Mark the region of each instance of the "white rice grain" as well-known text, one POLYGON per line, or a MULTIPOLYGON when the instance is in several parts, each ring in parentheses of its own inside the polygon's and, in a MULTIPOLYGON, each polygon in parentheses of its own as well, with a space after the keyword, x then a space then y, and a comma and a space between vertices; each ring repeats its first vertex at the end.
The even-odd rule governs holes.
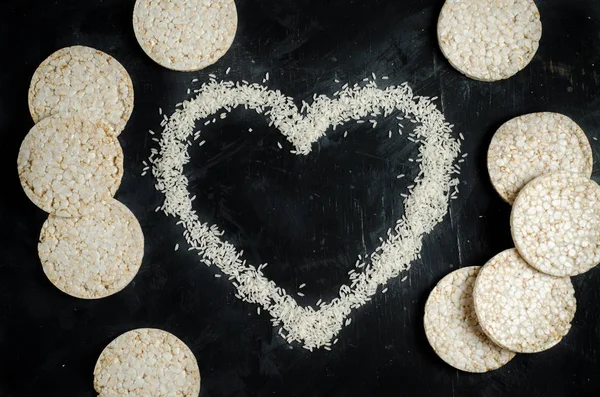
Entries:
MULTIPOLYGON (((198 96, 187 102, 185 109, 179 109, 164 126, 158 151, 152 152, 151 160, 158 190, 165 194, 165 212, 184 221, 184 235, 189 245, 198 251, 199 259, 214 264, 234 283, 236 296, 241 300, 258 305, 270 314, 284 332, 283 338, 289 342, 298 342, 309 351, 329 346, 346 324, 350 324, 350 313, 370 300, 382 285, 409 268, 412 261, 418 258, 423 236, 429 233, 448 212, 448 198, 456 171, 455 162, 460 153, 460 142, 452 137, 450 125, 429 100, 416 98, 408 85, 391 86, 382 91, 372 84, 350 88, 346 83, 334 100, 325 96, 314 96, 311 105, 304 103, 299 111, 293 100, 258 84, 238 83, 210 81, 202 86, 198 96), (352 273, 353 280, 340 287, 337 297, 326 303, 320 301, 317 311, 311 306, 301 306, 284 290, 268 279, 258 268, 246 263, 240 250, 222 238, 222 232, 214 226, 203 222, 189 202, 188 181, 180 172, 189 161, 187 138, 193 133, 196 121, 207 119, 224 107, 232 109, 239 107, 265 114, 268 120, 293 146, 292 154, 305 155, 310 153, 315 142, 326 134, 330 126, 359 121, 371 114, 382 115, 397 111, 401 114, 412 115, 420 123, 415 127, 422 142, 416 164, 420 169, 419 180, 411 195, 404 200, 405 212, 413 214, 410 222, 401 222, 386 235, 361 271, 352 273)), ((305 296, 300 291, 297 296, 305 296)))

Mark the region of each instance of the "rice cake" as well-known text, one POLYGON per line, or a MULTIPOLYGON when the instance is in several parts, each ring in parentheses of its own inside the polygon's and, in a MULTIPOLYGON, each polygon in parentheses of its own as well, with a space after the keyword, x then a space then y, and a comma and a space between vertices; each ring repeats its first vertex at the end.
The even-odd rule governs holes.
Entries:
POLYGON ((129 284, 138 272, 142 262, 144 251, 144 238, 140 225, 135 216, 126 206, 113 199, 106 204, 96 204, 92 213, 86 217, 76 218, 67 218, 50 215, 43 225, 38 246, 38 253, 46 276, 60 290, 72 296, 83 299, 100 299, 119 292, 129 284))
POLYGON ((428 341, 440 358, 455 368, 466 372, 481 373, 500 368, 511 360, 515 354, 496 345, 485 335, 478 323, 473 304, 473 286, 481 267, 467 267, 454 271, 442 279, 431 292, 425 306, 424 326, 428 341))
POLYGON ((527 184, 518 196, 511 213, 511 231, 516 248, 524 259, 539 271, 558 277, 573 276, 586 272, 600 262, 600 185, 584 176, 567 172, 560 172, 542 176, 527 184))
POLYGON ((34 73, 29 90, 28 100, 31 116, 36 123, 51 115, 62 114, 69 116, 77 114, 80 118, 96 122, 105 122, 110 125, 112 134, 117 135, 122 132, 133 111, 134 101, 134 93, 132 81, 126 70, 116 59, 101 51, 83 46, 74 46, 58 50, 45 60, 41 64, 34 73))
POLYGON ((557 278, 540 272, 528 265, 515 249, 509 249, 495 256, 482 268, 476 280, 473 292, 475 310, 481 328, 494 343, 509 350, 520 353, 532 353, 544 351, 559 343, 569 330, 576 311, 576 301, 573 287, 570 278, 557 278))
POLYGON ((509 78, 527 66, 533 58, 538 48, 542 33, 542 26, 538 9, 533 0, 446 0, 439 17, 437 29, 438 41, 442 52, 454 68, 472 79, 491 82, 509 78))
POLYGON ((97 202, 106 201, 113 197, 119 187, 123 173, 123 154, 122 149, 116 137, 108 135, 105 124, 97 124, 75 117, 66 118, 59 115, 46 118, 32 128, 23 141, 18 156, 18 172, 23 189, 31 201, 44 211, 59 216, 84 216, 89 213, 91 205, 97 202))
POLYGON ((584 131, 569 117, 556 113, 545 112, 529 114, 517 117, 503 124, 494 135, 488 151, 487 164, 491 181, 495 189, 506 202, 512 204, 520 190, 530 181, 541 175, 558 171, 568 171, 578 173, 590 177, 592 173, 593 163, 593 155, 590 143, 584 131))
POLYGON ((102 352, 95 366, 94 373, 94 388, 99 393, 99 397, 123 397, 127 396, 154 397, 198 397, 200 390, 200 373, 196 358, 188 346, 175 336, 165 331, 156 329, 138 329, 122 334, 111 342, 102 352))
POLYGON ((150 58, 165 68, 177 71, 197 71, 217 62, 228 50, 233 42, 237 28, 238 18, 234 0, 190 0, 182 1, 144 0, 137 0, 134 7, 133 20, 134 31, 139 44, 150 58))

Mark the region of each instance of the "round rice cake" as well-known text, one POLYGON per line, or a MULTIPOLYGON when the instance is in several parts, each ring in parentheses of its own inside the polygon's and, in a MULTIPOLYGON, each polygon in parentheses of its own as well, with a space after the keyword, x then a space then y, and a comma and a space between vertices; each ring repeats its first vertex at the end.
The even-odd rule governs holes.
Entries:
POLYGON ((111 342, 102 352, 96 364, 94 371, 94 387, 101 397, 125 396, 164 397, 178 396, 183 397, 198 397, 200 390, 200 373, 196 358, 188 346, 175 336, 165 331, 156 329, 138 329, 124 333, 111 342))
POLYGON ((88 215, 92 204, 108 200, 113 197, 120 185, 123 173, 123 153, 117 137, 108 135, 105 124, 98 124, 75 117, 68 118, 57 115, 46 118, 32 128, 21 144, 17 162, 20 180, 24 190, 31 201, 43 210, 54 215, 68 217, 72 216, 76 217, 88 215))
POLYGON ((58 50, 42 62, 33 75, 28 96, 29 107, 33 120, 37 123, 47 117, 56 114, 62 114, 69 116, 77 114, 80 118, 96 122, 105 122, 111 126, 110 134, 119 135, 123 130, 132 113, 134 105, 134 93, 132 81, 127 71, 116 59, 101 51, 83 46, 74 46, 58 50))
POLYGON ((466 372, 481 373, 500 368, 511 360, 515 354, 496 345, 485 335, 478 323, 473 304, 473 287, 481 267, 467 267, 454 271, 442 279, 431 292, 425 306, 424 326, 427 339, 434 350, 445 362, 458 369, 466 372))
POLYGON ((532 353, 544 351, 559 343, 569 330, 576 311, 576 302, 573 286, 569 277, 561 278, 553 277, 540 272, 528 265, 515 249, 509 249, 495 256, 481 269, 475 283, 473 294, 475 310, 480 326, 489 338, 498 345, 517 353, 532 353))
POLYGON ((38 246, 38 252, 44 272, 50 281, 59 289, 69 295, 83 299, 100 299, 119 292, 129 284, 137 274, 142 262, 144 251, 144 237, 139 223, 134 214, 124 205, 117 200, 113 199, 105 204, 96 204, 92 213, 86 217, 74 218, 67 218, 50 215, 43 225, 38 246))
POLYGON ((590 143, 584 131, 569 117, 556 113, 544 112, 529 114, 517 117, 503 124, 494 135, 488 151, 487 160, 487 166, 491 181, 495 189, 506 202, 512 204, 520 190, 530 181, 541 175, 558 171, 569 171, 591 177, 593 165, 593 155, 590 143))
POLYGON ((177 71, 197 71, 215 63, 225 54, 233 43, 238 21, 237 12, 234 0, 189 0, 176 2, 159 0, 137 0, 134 7, 133 22, 134 31, 139 44, 149 57, 163 67, 177 71))
POLYGON ((560 172, 542 176, 534 180, 524 187, 515 202, 511 214, 511 231, 515 245, 520 254, 531 266, 544 273, 557 277, 574 276, 585 272, 600 263, 600 185, 584 176, 567 172, 560 172))
POLYGON ((447 0, 441 10, 437 27, 438 41, 442 52, 454 68, 472 79, 491 82, 509 78, 527 66, 533 58, 538 48, 542 33, 542 26, 538 9, 533 0, 447 0))

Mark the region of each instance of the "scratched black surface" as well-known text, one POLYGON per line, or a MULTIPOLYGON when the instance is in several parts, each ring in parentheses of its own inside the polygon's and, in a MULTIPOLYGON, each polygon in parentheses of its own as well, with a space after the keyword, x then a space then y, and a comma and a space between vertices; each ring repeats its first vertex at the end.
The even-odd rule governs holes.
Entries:
MULTIPOLYGON (((484 375, 462 374, 443 363, 427 344, 421 324, 426 295, 440 278, 457 267, 479 265, 511 244, 508 226, 509 208, 494 193, 486 176, 484 156, 493 132, 501 123, 519 114, 536 111, 559 111, 573 117, 593 139, 600 124, 598 77, 600 70, 600 3, 590 0, 550 0, 538 2, 545 29, 540 49, 529 68, 507 81, 489 84, 468 80, 450 67, 436 46, 435 25, 443 0, 238 0, 240 24, 234 46, 220 62, 199 73, 182 74, 162 69, 146 57, 135 41, 131 25, 132 0, 1 0, 0 5, 0 177, 0 396, 93 396, 92 373, 96 358, 107 343, 123 332, 138 327, 161 327, 181 337, 197 355, 203 378, 201 396, 575 396, 600 395, 600 268, 574 279, 579 306, 572 330, 559 346, 537 355, 519 355, 503 369, 484 375), (175 221, 153 211, 162 200, 149 177, 139 177, 151 144, 146 131, 159 128, 158 106, 169 112, 183 99, 193 77, 205 82, 210 72, 222 76, 231 65, 230 79, 260 82, 268 70, 271 85, 300 101, 318 93, 333 94, 335 78, 353 84, 372 74, 391 76, 388 85, 408 81, 418 95, 438 96, 446 118, 466 137, 461 192, 443 223, 425 239, 422 260, 414 264, 406 282, 390 281, 389 292, 353 314, 353 323, 343 330, 334 351, 310 353, 281 341, 265 315, 257 315, 255 307, 239 302, 227 281, 214 279, 215 270, 202 265, 184 249, 172 251, 176 242, 185 247, 175 221), (27 108, 27 88, 36 66, 54 50, 76 43, 107 51, 121 61, 131 74, 136 92, 135 112, 120 139, 125 153, 125 177, 117 196, 135 212, 143 227, 147 244, 143 267, 135 281, 120 294, 98 301, 80 301, 62 294, 46 280, 36 255, 36 243, 45 215, 28 201, 20 188, 15 166, 19 144, 32 125, 27 108)), ((207 145, 194 151, 192 164, 186 169, 198 198, 195 205, 205 220, 218 223, 253 263, 269 262, 268 275, 292 291, 306 282, 306 303, 332 296, 359 254, 369 253, 403 211, 398 196, 405 187, 394 175, 415 172, 406 160, 415 149, 399 136, 388 140, 384 121, 379 131, 352 127, 346 140, 339 128, 315 145, 312 155, 300 159, 289 153, 290 146, 257 115, 240 112, 206 130, 207 145)), ((591 140, 598 161, 599 143, 591 140)))

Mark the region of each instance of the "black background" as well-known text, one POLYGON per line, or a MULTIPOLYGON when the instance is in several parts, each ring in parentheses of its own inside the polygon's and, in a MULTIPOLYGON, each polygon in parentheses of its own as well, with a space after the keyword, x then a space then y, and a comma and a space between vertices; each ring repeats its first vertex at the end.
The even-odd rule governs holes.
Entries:
MULTIPOLYGON (((492 191, 485 168, 485 153, 494 130, 513 116, 535 111, 558 111, 574 118, 587 132, 598 160, 600 145, 594 139, 600 123, 598 79, 600 71, 600 3, 592 0, 539 0, 544 31, 540 49, 530 66, 510 80, 491 84, 468 80, 450 67, 437 48, 435 25, 443 0, 238 0, 239 28, 234 45, 221 61, 201 72, 185 74, 165 70, 148 59, 136 43, 131 24, 133 0, 0 0, 0 396, 94 396, 92 371, 100 351, 117 335, 137 327, 159 327, 173 332, 193 349, 202 372, 202 396, 600 396, 600 268, 573 279, 579 304, 572 330, 557 347, 536 355, 519 355, 502 369, 483 375, 460 373, 442 362, 427 344, 422 325, 423 305, 435 282, 457 267, 481 265, 499 251, 512 246, 508 222, 510 208, 492 191), (461 192, 445 220, 425 240, 422 260, 414 263, 406 282, 391 280, 388 292, 352 314, 353 323, 343 330, 333 351, 308 352, 277 337, 267 315, 256 315, 256 307, 236 300, 232 286, 188 253, 175 219, 153 212, 163 197, 153 189, 153 178, 139 176, 152 144, 146 131, 159 129, 159 106, 169 115, 174 105, 184 99, 194 77, 206 82, 209 72, 222 76, 231 67, 230 79, 261 82, 267 70, 271 76, 269 85, 299 100, 311 100, 313 92, 331 95, 336 89, 334 78, 353 84, 374 73, 390 76, 389 85, 408 81, 418 95, 438 96, 446 118, 467 137, 462 150, 470 155, 463 165, 461 192), (115 56, 132 75, 136 97, 134 114, 120 140, 125 152, 125 176, 117 198, 129 206, 140 220, 146 237, 145 260, 138 276, 122 293, 97 301, 77 300, 61 293, 45 278, 36 253, 38 234, 46 215, 27 200, 17 179, 16 160, 19 144, 33 124, 27 109, 27 92, 34 69, 57 48, 77 44, 92 46, 115 56), (172 250, 177 242, 183 246, 177 253, 172 250)), ((415 149, 399 135, 389 141, 385 121, 377 131, 352 127, 344 140, 343 129, 329 132, 308 157, 297 158, 279 133, 258 116, 241 111, 205 130, 206 146, 194 150, 192 163, 186 170, 197 198, 195 206, 204 220, 218 223, 252 263, 271 263, 265 273, 292 291, 307 282, 305 304, 334 296, 359 254, 369 254, 403 211, 399 195, 405 187, 394 175, 416 171, 406 160, 415 149)))

